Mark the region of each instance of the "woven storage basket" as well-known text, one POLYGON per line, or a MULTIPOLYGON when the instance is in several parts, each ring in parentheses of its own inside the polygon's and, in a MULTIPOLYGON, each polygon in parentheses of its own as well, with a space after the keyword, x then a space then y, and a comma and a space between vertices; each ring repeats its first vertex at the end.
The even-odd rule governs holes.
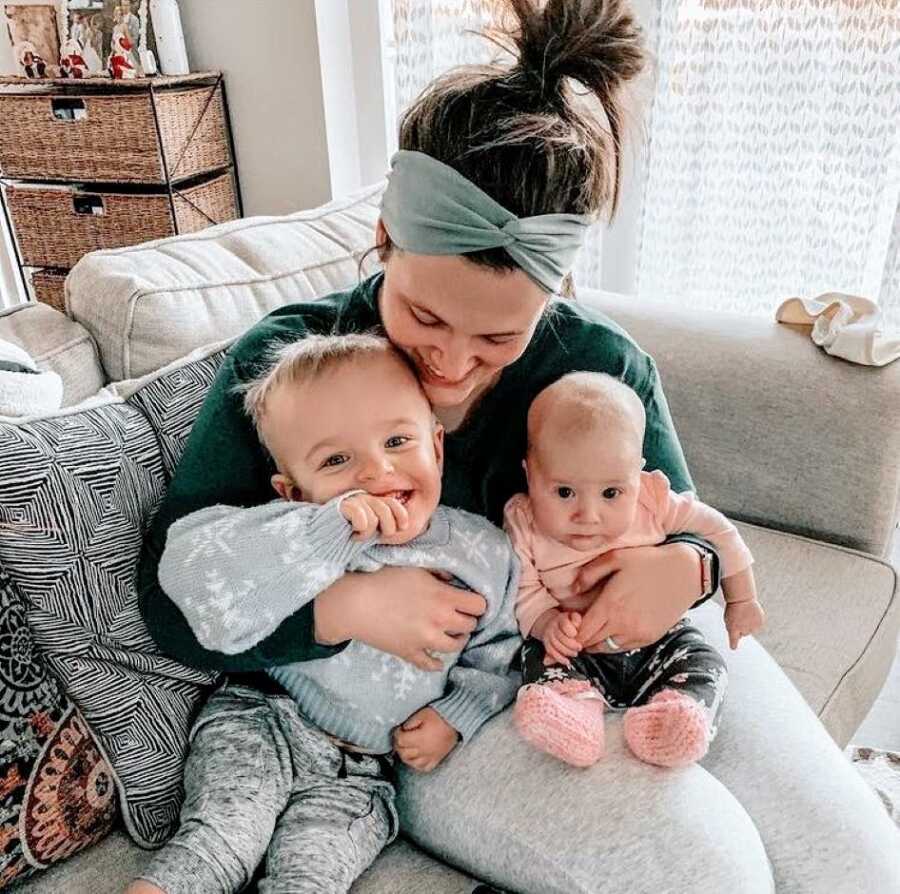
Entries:
POLYGON ((7 198, 24 266, 70 268, 86 253, 97 249, 123 247, 173 235, 198 231, 213 224, 235 219, 238 213, 233 174, 229 171, 204 181, 179 190, 174 197, 174 213, 167 193, 84 192, 74 188, 8 186, 7 198))
POLYGON ((166 182, 163 152, 170 180, 182 180, 227 166, 231 162, 221 86, 201 86, 138 94, 96 95, 48 94, 0 95, 0 170, 7 177, 36 180, 81 180, 91 182, 125 182, 162 184, 166 182), (154 96, 162 144, 158 138, 153 112, 154 96))
POLYGON ((39 301, 49 305, 65 314, 65 298, 64 287, 67 271, 38 270, 33 273, 31 279, 35 298, 39 301))

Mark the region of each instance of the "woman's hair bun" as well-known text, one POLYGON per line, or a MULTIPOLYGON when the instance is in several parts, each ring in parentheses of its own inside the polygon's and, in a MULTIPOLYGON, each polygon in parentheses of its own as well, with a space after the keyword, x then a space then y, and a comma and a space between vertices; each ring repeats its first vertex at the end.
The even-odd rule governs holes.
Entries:
POLYGON ((504 29, 518 59, 513 72, 550 102, 558 95, 564 78, 571 78, 596 93, 603 103, 625 82, 637 76, 645 65, 642 31, 628 3, 619 0, 505 0, 511 18, 504 29))

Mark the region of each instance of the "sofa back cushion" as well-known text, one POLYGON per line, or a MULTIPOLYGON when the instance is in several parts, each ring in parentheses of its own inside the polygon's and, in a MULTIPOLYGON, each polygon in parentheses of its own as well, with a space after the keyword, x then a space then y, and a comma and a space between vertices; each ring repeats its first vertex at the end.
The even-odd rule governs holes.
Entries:
POLYGON ((185 667, 159 653, 139 613, 135 575, 142 542, 200 406, 224 354, 220 351, 155 375, 126 400, 116 396, 98 405, 37 420, 0 424, 0 524, 7 528, 0 540, 0 564, 10 574, 24 597, 29 625, 51 668, 80 707, 112 765, 119 785, 126 828, 139 845, 158 845, 174 830, 182 797, 182 770, 189 728, 198 705, 216 679, 212 675, 185 667))
POLYGON ((36 646, 26 619, 26 604, 16 584, 0 570, 0 792, 3 814, 0 824, 0 888, 64 858, 102 839, 111 829, 117 814, 118 801, 112 770, 84 718, 66 694, 36 646))
MULTIPOLYGON (((112 382, 144 376, 204 345, 238 336, 269 312, 285 304, 318 298, 358 282, 358 260, 372 246, 383 184, 376 184, 354 195, 318 208, 286 216, 249 218, 223 224, 198 233, 161 240, 129 248, 99 251, 86 255, 71 272, 66 283, 66 301, 68 313, 86 327, 95 338, 106 373, 112 382)), ((373 253, 364 269, 370 273, 377 264, 373 253)))
POLYGON ((655 360, 699 497, 732 518, 860 550, 881 557, 888 553, 897 520, 900 474, 900 363, 878 368, 858 366, 827 355, 812 343, 807 333, 769 319, 729 313, 708 313, 585 289, 579 299, 615 319, 655 360))

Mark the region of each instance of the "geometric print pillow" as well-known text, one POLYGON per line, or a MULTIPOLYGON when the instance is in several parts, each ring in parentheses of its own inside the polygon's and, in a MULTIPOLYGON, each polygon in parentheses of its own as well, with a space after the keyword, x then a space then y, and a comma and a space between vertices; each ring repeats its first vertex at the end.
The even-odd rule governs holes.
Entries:
POLYGON ((118 802, 111 769, 99 749, 91 731, 50 671, 33 643, 26 619, 24 602, 10 578, 0 570, 0 812, 0 887, 63 859, 102 839, 112 828, 117 812, 118 802))
POLYGON ((183 452, 189 434, 208 391, 225 357, 225 350, 179 367, 158 377, 128 398, 128 403, 140 409, 155 431, 159 439, 166 479, 170 481, 183 452))
POLYGON ((49 666, 83 714, 112 765, 119 788, 124 824, 137 844, 152 847, 164 842, 176 828, 183 793, 182 773, 190 725, 217 676, 191 668, 161 654, 149 634, 138 610, 136 571, 142 542, 222 354, 161 374, 125 402, 118 400, 75 413, 15 424, 0 423, 0 564, 15 582, 25 602, 30 629, 49 666))

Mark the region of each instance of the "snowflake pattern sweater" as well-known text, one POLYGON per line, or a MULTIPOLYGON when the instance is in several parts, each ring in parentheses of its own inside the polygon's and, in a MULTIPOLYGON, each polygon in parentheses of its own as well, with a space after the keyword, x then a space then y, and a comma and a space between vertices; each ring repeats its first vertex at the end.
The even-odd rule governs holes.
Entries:
POLYGON ((513 699, 522 678, 509 668, 520 644, 514 613, 520 566, 505 534, 481 516, 439 505, 426 531, 407 544, 394 546, 352 539, 352 528, 338 509, 345 494, 324 505, 278 501, 250 508, 215 505, 185 516, 170 527, 159 569, 160 585, 186 617, 201 646, 231 655, 245 650, 271 634, 283 621, 349 571, 374 571, 386 565, 422 567, 450 574, 455 583, 482 594, 488 605, 463 652, 443 656, 444 671, 426 672, 399 658, 355 640, 334 656, 269 668, 268 673, 296 699, 305 716, 329 734, 361 748, 384 754, 392 749, 391 730, 427 704, 436 710, 466 740, 513 699))

